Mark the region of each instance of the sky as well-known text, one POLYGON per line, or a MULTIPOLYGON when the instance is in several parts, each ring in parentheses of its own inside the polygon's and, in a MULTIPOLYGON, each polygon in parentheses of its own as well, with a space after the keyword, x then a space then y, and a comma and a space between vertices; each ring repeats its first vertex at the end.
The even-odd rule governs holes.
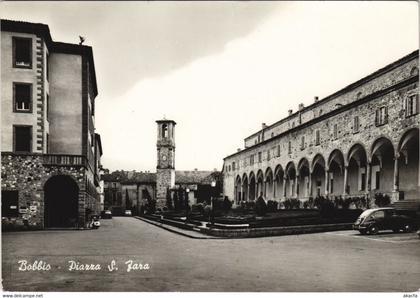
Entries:
POLYGON ((0 14, 2 18, 48 24, 54 41, 79 43, 79 34, 87 38, 84 44, 93 47, 99 95, 96 99, 96 129, 101 136, 104 153, 101 162, 105 168, 155 172, 156 166, 156 121, 163 118, 176 120, 176 170, 222 170, 223 158, 244 147, 243 139, 260 129, 262 123, 271 124, 287 116, 287 109, 297 110, 299 102, 310 106, 315 95, 323 98, 417 49, 419 31, 417 2, 342 1, 300 2, 115 2, 22 2, 0 2, 0 14))

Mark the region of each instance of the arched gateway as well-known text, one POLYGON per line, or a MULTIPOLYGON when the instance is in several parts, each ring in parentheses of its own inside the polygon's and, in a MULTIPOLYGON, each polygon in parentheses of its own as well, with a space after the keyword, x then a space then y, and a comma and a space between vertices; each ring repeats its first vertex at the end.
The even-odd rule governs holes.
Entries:
POLYGON ((62 175, 58 175, 50 178, 44 185, 44 196, 45 206, 44 217, 45 227, 49 228, 56 227, 62 228, 65 227, 77 227, 78 219, 78 198, 79 188, 77 184, 70 176, 62 175))

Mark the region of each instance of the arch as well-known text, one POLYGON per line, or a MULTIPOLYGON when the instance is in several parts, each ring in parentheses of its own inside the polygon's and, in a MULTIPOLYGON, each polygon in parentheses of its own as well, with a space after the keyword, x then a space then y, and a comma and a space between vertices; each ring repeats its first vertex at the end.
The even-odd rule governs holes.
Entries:
POLYGON ((79 203, 78 201, 79 187, 75 180, 70 175, 54 175, 47 180, 44 185, 44 223, 45 227, 58 227, 62 228, 67 227, 78 227, 79 211, 79 203))
POLYGON ((319 153, 317 154, 316 154, 312 160, 311 167, 311 171, 313 171, 314 170, 316 165, 319 165, 324 168, 326 167, 326 165, 324 157, 319 153))
POLYGON ((260 168, 257 172, 256 179, 256 196, 258 197, 264 194, 264 175, 261 169, 260 168))
POLYGON ((327 164, 329 169, 330 167, 333 162, 337 163, 341 167, 345 165, 345 161, 343 153, 338 149, 335 149, 330 153, 327 164))
POLYGON ((419 170, 419 128, 412 128, 404 132, 398 144, 398 152, 397 157, 399 157, 396 161, 396 169, 394 166, 394 171, 397 171, 396 179, 394 183, 397 190, 403 193, 405 199, 418 199, 418 190, 420 189, 419 170))
POLYGON ((352 145, 352 146, 349 150, 346 156, 347 156, 346 161, 348 165, 353 158, 360 166, 362 160, 365 163, 367 160, 367 152, 364 146, 360 143, 356 143, 352 145))
POLYGON ((307 158, 303 157, 298 163, 298 171, 299 173, 301 169, 306 166, 309 170, 310 169, 309 164, 309 162, 307 158))
POLYGON ((243 191, 242 200, 244 201, 249 200, 249 185, 248 178, 245 172, 242 177, 242 193, 243 191))
POLYGON ((270 176, 273 177, 273 172, 271 168, 272 167, 268 167, 265 172, 265 177, 267 180, 268 175, 272 175, 270 176))
POLYGON ((371 183, 370 183, 372 191, 387 192, 391 192, 393 189, 394 160, 395 154, 394 145, 387 137, 380 136, 372 143, 371 150, 370 160, 371 164, 371 183))
POLYGON ((389 146, 392 148, 393 154, 395 151, 394 145, 392 142, 389 138, 383 135, 379 136, 379 138, 378 136, 372 144, 370 151, 370 160, 375 154, 379 153, 383 153, 384 147, 389 146))
POLYGON ((263 182, 264 178, 264 175, 261 169, 257 171, 256 179, 258 180, 262 180, 263 182))
MULTIPOLYGON (((275 168, 274 172, 274 176, 277 177, 280 173, 284 174, 284 172, 283 168, 279 163, 275 168)), ((280 177, 283 178, 283 177, 284 176, 280 177)))
POLYGON ((240 174, 239 176, 238 174, 235 180, 235 184, 234 189, 235 187, 235 192, 234 197, 236 204, 239 204, 242 199, 242 182, 240 174))
POLYGON ((399 152, 404 149, 409 141, 411 140, 419 137, 419 129, 417 128, 410 128, 403 133, 401 139, 399 140, 397 152, 399 152))
POLYGON ((248 177, 246 173, 245 172, 242 176, 242 181, 247 180, 248 180, 248 177))
POLYGON ((249 175, 249 189, 248 200, 250 200, 251 201, 256 199, 256 177, 253 171, 251 171, 249 175))

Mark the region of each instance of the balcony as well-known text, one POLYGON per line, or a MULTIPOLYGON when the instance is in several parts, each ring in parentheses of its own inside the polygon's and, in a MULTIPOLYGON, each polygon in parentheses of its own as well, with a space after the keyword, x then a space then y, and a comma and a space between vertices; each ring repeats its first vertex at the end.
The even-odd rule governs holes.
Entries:
POLYGON ((50 166, 70 166, 74 167, 79 166, 87 167, 87 160, 85 156, 79 155, 73 155, 51 154, 45 154, 41 157, 43 157, 43 165, 50 166))

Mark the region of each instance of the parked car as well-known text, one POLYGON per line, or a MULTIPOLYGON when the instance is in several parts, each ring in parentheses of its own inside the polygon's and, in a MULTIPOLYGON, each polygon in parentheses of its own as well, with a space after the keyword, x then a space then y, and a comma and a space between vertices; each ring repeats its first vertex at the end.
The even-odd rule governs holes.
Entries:
POLYGON ((395 208, 389 207, 379 208, 370 209, 366 210, 361 214, 353 225, 353 229, 359 231, 363 235, 368 233, 371 234, 377 234, 381 230, 391 230, 394 232, 404 231, 405 232, 411 232, 416 226, 415 220, 411 217, 404 215, 397 214, 395 208))
POLYGON ((97 215, 93 215, 90 217, 90 221, 88 223, 88 228, 94 229, 98 229, 100 226, 101 225, 99 220, 99 216, 97 215))
POLYGON ((111 219, 112 217, 112 212, 109 210, 104 210, 106 211, 102 211, 101 214, 101 218, 104 219, 111 219))
POLYGON ((131 210, 125 210, 125 214, 124 212, 125 216, 132 216, 132 214, 131 210))
POLYGON ((418 231, 417 229, 417 234, 420 239, 420 228, 418 231))

